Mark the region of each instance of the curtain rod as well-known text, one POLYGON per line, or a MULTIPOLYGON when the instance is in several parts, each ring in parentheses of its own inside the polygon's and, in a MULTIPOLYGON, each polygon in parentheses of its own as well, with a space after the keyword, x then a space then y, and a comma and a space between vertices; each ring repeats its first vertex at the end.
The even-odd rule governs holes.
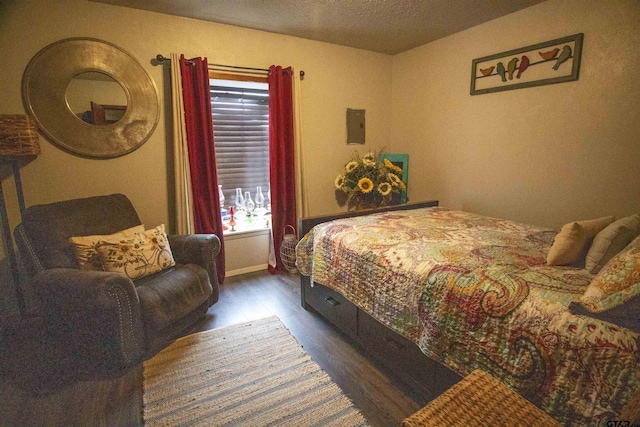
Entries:
MULTIPOLYGON (((258 74, 269 73, 269 69, 247 67, 226 65, 220 64, 209 64, 209 69, 214 69, 217 67, 228 69, 239 70, 243 70, 247 73, 254 74, 258 74)), ((163 63, 165 61, 171 61, 171 58, 167 58, 160 54, 158 54, 155 58, 159 63, 163 63)), ((301 80, 304 79, 305 72, 301 70, 300 75, 301 80)))

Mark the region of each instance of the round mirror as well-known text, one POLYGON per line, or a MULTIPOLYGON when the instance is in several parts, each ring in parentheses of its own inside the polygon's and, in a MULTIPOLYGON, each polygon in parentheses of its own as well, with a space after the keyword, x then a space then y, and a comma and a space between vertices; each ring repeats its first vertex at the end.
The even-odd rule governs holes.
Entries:
POLYGON ((111 125, 121 120, 125 115, 128 103, 126 93, 117 81, 105 73, 89 71, 80 73, 69 82, 65 94, 68 107, 79 119, 87 123, 97 125, 111 125))
POLYGON ((25 106, 37 121, 41 130, 51 141, 64 150, 84 157, 104 159, 121 156, 138 148, 149 138, 156 126, 159 118, 159 101, 157 88, 149 75, 133 57, 113 44, 96 39, 74 38, 63 40, 47 46, 35 55, 28 65, 23 76, 22 89, 25 106))

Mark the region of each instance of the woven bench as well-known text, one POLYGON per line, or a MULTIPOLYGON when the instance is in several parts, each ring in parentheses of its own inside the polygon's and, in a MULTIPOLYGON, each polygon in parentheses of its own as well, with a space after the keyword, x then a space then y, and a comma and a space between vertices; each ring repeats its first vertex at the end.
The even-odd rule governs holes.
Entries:
POLYGON ((451 427, 456 426, 472 426, 476 427, 485 426, 489 427, 500 426, 557 427, 562 425, 485 371, 476 370, 418 411, 403 421, 402 427, 441 426, 451 427))

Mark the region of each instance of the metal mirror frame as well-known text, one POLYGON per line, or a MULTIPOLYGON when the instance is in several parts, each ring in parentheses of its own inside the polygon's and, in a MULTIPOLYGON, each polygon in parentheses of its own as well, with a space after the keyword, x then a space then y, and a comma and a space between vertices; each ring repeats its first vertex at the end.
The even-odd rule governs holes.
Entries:
POLYGON ((159 97, 157 87, 151 77, 135 58, 115 45, 105 41, 91 38, 68 38, 46 46, 33 57, 27 66, 23 75, 22 86, 23 101, 27 110, 33 115, 41 130, 51 141, 64 150, 76 155, 89 158, 104 159, 118 157, 129 153, 140 147, 152 134, 159 120, 159 97), (77 75, 89 71, 101 72, 111 77, 121 85, 127 97, 127 109, 123 117, 118 122, 104 126, 94 125, 83 121, 72 112, 66 101, 66 90, 71 80, 77 75))

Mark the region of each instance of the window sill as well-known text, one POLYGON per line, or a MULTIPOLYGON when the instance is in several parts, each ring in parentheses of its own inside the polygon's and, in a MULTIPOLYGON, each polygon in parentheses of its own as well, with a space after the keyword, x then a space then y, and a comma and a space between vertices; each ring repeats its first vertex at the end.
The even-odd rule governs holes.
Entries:
POLYGON ((225 240, 232 240, 238 238, 246 238, 259 235, 269 234, 271 231, 270 223, 271 219, 270 215, 266 216, 262 216, 253 218, 248 222, 245 217, 236 219, 235 231, 231 231, 231 228, 228 223, 228 220, 223 221, 224 226, 228 227, 228 229, 224 231, 223 235, 225 240))
POLYGON ((226 230, 223 235, 225 240, 231 240, 251 237, 270 234, 272 228, 265 228, 259 229, 247 230, 239 231, 232 231, 226 230))

